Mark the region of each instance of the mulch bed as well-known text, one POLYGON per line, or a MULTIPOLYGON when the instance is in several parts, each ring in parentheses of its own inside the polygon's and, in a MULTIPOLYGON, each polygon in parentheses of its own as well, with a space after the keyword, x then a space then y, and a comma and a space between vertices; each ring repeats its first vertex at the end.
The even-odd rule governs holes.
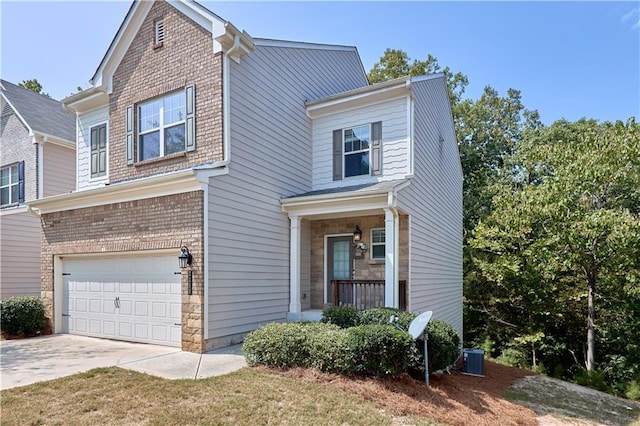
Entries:
POLYGON ((414 415, 431 418, 449 425, 537 425, 536 414, 531 410, 502 398, 502 392, 515 381, 533 373, 523 370, 508 367, 485 360, 485 377, 477 377, 462 374, 459 370, 454 370, 449 374, 431 376, 429 390, 423 382, 405 375, 391 379, 349 378, 338 375, 326 375, 314 370, 298 369, 277 372, 282 375, 338 388, 367 400, 375 401, 385 410, 396 416, 414 415))

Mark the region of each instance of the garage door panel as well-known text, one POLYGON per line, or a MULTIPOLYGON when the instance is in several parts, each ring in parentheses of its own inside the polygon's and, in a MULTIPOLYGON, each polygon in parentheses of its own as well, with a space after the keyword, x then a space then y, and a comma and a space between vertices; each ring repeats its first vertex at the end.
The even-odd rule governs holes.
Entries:
POLYGON ((64 285, 65 299, 63 303, 63 331, 71 333, 174 346, 181 346, 181 275, 177 274, 174 256, 160 256, 140 257, 128 256, 129 257, 67 259, 63 259, 64 285))

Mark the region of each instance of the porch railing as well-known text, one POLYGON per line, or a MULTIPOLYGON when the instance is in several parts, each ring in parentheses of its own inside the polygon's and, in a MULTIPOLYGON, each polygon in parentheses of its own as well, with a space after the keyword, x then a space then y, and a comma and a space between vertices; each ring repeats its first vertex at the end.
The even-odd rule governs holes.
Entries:
MULTIPOLYGON (((331 280, 332 290, 332 300, 333 306, 351 306, 358 310, 362 310, 375 307, 385 307, 385 280, 331 280)), ((406 288, 407 280, 399 280, 399 308, 405 310, 407 305, 406 288)))

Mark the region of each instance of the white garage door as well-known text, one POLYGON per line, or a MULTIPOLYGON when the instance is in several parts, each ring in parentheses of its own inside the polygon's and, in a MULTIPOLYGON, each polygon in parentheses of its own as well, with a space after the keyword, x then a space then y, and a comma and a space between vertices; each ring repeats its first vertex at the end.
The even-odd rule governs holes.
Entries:
POLYGON ((63 259, 63 281, 64 285, 63 308, 63 332, 98 337, 180 347, 181 343, 181 279, 176 256, 157 256, 133 257, 123 258, 119 257, 101 258, 63 259))

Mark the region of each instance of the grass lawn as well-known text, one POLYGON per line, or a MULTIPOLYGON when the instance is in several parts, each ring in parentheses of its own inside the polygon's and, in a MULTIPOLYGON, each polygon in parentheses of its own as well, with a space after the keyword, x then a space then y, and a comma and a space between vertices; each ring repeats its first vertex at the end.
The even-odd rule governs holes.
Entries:
MULTIPOLYGON (((384 425, 393 423, 393 415, 383 410, 372 401, 366 401, 342 391, 260 370, 246 368, 229 375, 199 380, 183 380, 171 381, 119 368, 104 368, 60 379, 8 390, 1 393, 1 423, 20 425, 58 424, 63 425, 169 424, 176 425, 198 424, 225 425, 315 425, 319 424, 384 425)), ((435 424, 426 420, 422 424, 435 424)))
POLYGON ((228 375, 196 380, 167 380, 115 367, 100 369, 64 378, 6 390, 0 393, 1 425, 195 425, 475 425, 627 425, 640 425, 640 404, 558 384, 532 373, 485 361, 485 377, 465 376, 456 371, 451 375, 432 377, 430 389, 426 389, 423 382, 405 375, 390 379, 350 378, 342 376, 322 374, 314 370, 296 369, 281 371, 260 367, 243 369, 228 375))

